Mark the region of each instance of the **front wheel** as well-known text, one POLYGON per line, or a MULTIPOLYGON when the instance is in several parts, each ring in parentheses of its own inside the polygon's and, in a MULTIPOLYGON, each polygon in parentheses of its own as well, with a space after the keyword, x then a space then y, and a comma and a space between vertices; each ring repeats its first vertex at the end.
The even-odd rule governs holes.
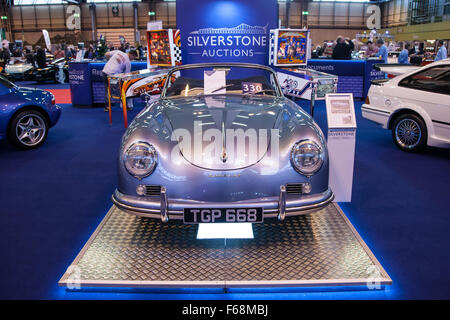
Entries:
POLYGON ((48 130, 48 124, 46 118, 41 112, 34 110, 27 110, 20 113, 13 118, 8 133, 9 142, 22 149, 33 149, 42 145, 47 138, 48 130))
POLYGON ((410 152, 418 152, 422 150, 426 145, 427 137, 427 130, 426 126, 424 122, 421 118, 414 114, 404 114, 395 119, 392 128, 392 136, 393 140, 397 147, 403 151, 410 152))

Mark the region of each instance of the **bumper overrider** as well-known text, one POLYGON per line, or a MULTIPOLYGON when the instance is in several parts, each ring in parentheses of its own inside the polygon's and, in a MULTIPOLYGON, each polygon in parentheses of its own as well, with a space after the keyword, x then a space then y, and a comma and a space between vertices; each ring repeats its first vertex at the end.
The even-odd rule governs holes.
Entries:
POLYGON ((232 202, 210 202, 182 199, 168 199, 166 195, 166 189, 162 187, 160 196, 139 197, 127 195, 116 190, 112 197, 112 201, 120 210, 136 215, 151 218, 160 219, 164 222, 171 220, 183 220, 185 208, 203 208, 207 209, 216 208, 250 208, 259 207, 263 208, 264 218, 278 218, 281 222, 287 216, 293 216, 305 214, 320 210, 333 201, 334 195, 330 188, 323 192, 310 195, 287 195, 285 185, 280 186, 280 193, 278 197, 268 197, 232 202))

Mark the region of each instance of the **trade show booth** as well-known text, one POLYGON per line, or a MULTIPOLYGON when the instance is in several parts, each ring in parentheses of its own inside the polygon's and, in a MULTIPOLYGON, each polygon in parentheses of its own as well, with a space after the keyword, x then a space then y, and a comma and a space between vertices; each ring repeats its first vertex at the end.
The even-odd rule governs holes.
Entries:
MULTIPOLYGON (((122 100, 125 124, 127 128, 126 99, 143 93, 154 98, 135 120, 122 139, 118 167, 119 184, 112 197, 113 205, 58 283, 69 290, 93 287, 198 288, 307 287, 360 287, 382 289, 393 282, 335 201, 351 202, 356 128, 353 98, 365 99, 371 80, 385 75, 374 72, 372 65, 379 60, 354 60, 348 61, 308 59, 311 43, 308 30, 277 29, 277 0, 261 1, 256 8, 253 1, 230 1, 226 3, 206 0, 193 2, 177 1, 177 30, 149 30, 147 34, 149 52, 148 63, 132 63, 132 73, 108 76, 108 96, 122 100), (243 127, 247 130, 276 130, 262 160, 250 163, 250 156, 234 164, 225 133, 243 127), (172 141, 187 143, 187 137, 170 136, 170 131, 182 130, 197 137, 203 126, 219 127, 215 141, 221 144, 220 159, 189 158, 184 144, 174 153, 182 156, 175 165, 166 153, 172 141), (315 100, 325 100, 328 120, 328 143, 313 118, 315 100), (268 153, 278 155, 285 162, 283 171, 272 170, 273 160, 267 161, 268 153), (310 101, 310 116, 285 96, 310 101), (279 138, 283 153, 276 149, 275 137, 279 138), (195 17, 186 15, 186 11, 198 13, 195 17), (275 122, 277 113, 284 114, 275 122)), ((101 74, 104 62, 74 62, 68 67, 73 105, 95 105, 103 100, 105 90, 101 74)))
MULTIPOLYGON (((72 60, 69 64, 69 80, 72 103, 73 107, 91 107, 98 106, 105 107, 105 89, 104 80, 102 76, 102 71, 105 65, 106 61, 82 61, 78 62, 72 60)), ((133 71, 145 69, 148 67, 146 62, 131 61, 131 70, 133 71)))

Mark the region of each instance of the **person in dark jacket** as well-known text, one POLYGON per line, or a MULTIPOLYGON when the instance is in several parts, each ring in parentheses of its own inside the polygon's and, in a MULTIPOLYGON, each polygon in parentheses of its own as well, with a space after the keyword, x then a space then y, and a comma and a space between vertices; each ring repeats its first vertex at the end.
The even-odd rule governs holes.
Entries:
POLYGON ((46 65, 46 54, 44 49, 40 47, 37 47, 36 54, 36 61, 38 68, 44 68, 46 65))
POLYGON ((332 59, 339 60, 350 60, 351 58, 351 54, 354 46, 350 45, 343 37, 339 36, 336 41, 336 45, 334 49, 333 50, 332 59))
POLYGON ((34 57, 30 49, 26 48, 28 49, 25 49, 25 56, 27 63, 34 64, 34 57))

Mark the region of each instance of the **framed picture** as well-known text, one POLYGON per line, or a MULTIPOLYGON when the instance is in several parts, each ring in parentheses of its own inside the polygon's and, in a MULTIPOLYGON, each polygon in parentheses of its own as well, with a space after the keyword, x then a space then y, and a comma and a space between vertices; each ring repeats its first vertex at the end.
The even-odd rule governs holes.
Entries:
POLYGON ((310 49, 309 46, 309 31, 302 29, 297 30, 295 29, 274 29, 274 66, 289 66, 306 65, 308 53, 310 49))
POLYGON ((356 119, 353 100, 353 95, 350 93, 334 93, 330 94, 326 94, 326 106, 327 114, 328 128, 356 128, 356 119))
POLYGON ((151 30, 147 31, 147 46, 148 50, 149 64, 155 66, 173 66, 181 64, 180 37, 179 30, 167 29, 163 29, 159 30, 151 30))

